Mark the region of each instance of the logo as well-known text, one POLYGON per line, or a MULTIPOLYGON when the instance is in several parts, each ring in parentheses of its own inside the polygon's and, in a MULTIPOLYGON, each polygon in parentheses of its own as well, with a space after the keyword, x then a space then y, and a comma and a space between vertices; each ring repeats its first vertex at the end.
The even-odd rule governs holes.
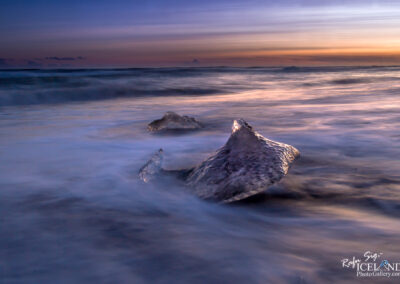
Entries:
POLYGON ((400 277, 400 262, 396 262, 390 261, 384 257, 382 252, 376 252, 366 251, 361 258, 354 256, 351 258, 345 258, 341 260, 341 263, 343 268, 355 270, 357 277, 400 277))

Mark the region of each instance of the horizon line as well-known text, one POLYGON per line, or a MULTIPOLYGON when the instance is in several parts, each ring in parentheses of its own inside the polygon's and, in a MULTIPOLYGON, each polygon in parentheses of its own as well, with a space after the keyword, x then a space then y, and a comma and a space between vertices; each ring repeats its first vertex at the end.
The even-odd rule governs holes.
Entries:
POLYGON ((125 67, 78 67, 74 66, 68 67, 47 67, 37 68, 15 67, 0 68, 0 71, 24 71, 32 70, 30 71, 39 70, 79 70, 86 69, 84 70, 107 69, 127 69, 125 70, 134 69, 158 69, 185 68, 196 69, 219 68, 231 68, 238 69, 251 68, 255 69, 268 68, 318 68, 322 67, 327 68, 355 68, 353 67, 362 68, 368 68, 391 67, 400 67, 400 65, 378 65, 375 64, 371 65, 279 65, 267 66, 269 65, 261 66, 231 66, 227 65, 193 66, 157 66, 125 67))

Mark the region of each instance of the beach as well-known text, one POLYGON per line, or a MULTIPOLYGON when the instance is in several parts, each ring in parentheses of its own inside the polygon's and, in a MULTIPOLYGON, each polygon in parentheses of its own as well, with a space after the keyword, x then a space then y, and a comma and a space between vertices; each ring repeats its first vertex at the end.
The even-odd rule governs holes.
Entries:
MULTIPOLYGON (((366 251, 382 253, 382 259, 400 262, 400 162, 400 67, 240 67, 93 69, 48 69, 0 70, 0 272, 2 283, 271 283, 354 283, 358 272, 342 265, 343 258, 362 257, 366 251), (170 178, 164 185, 142 183, 137 173, 156 150, 163 148, 165 155, 165 168, 175 170, 193 167, 224 145, 230 134, 233 120, 243 118, 266 138, 292 145, 300 151, 300 158, 293 163, 287 176, 261 194, 233 204, 220 204, 199 199, 177 180, 170 178), (182 133, 149 133, 146 125, 168 111, 195 117, 204 124, 204 129, 182 133)), ((378 277, 367 279, 392 282, 394 278, 378 277)))

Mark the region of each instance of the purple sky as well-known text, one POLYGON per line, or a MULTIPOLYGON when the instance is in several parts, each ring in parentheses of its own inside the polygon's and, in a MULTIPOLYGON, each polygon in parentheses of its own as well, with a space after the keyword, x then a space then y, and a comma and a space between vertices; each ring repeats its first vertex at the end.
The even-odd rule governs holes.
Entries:
POLYGON ((0 6, 0 67, 129 67, 152 66, 192 66, 228 65, 237 66, 273 65, 387 65, 400 64, 400 1, 377 1, 367 0, 359 1, 329 0, 236 1, 203 0, 125 1, 118 0, 110 1, 98 0, 94 1, 20 0, 2 0, 0 6))

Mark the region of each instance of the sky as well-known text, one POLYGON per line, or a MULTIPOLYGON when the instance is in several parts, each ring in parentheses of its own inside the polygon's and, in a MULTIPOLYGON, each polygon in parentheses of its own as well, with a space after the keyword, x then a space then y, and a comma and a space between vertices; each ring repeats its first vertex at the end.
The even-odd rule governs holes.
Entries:
POLYGON ((393 65, 400 64, 400 1, 392 0, 250 0, 243 1, 233 0, 111 0, 0 0, 0 68, 21 67, 43 68, 62 67, 154 67, 177 66, 256 66, 393 65))

